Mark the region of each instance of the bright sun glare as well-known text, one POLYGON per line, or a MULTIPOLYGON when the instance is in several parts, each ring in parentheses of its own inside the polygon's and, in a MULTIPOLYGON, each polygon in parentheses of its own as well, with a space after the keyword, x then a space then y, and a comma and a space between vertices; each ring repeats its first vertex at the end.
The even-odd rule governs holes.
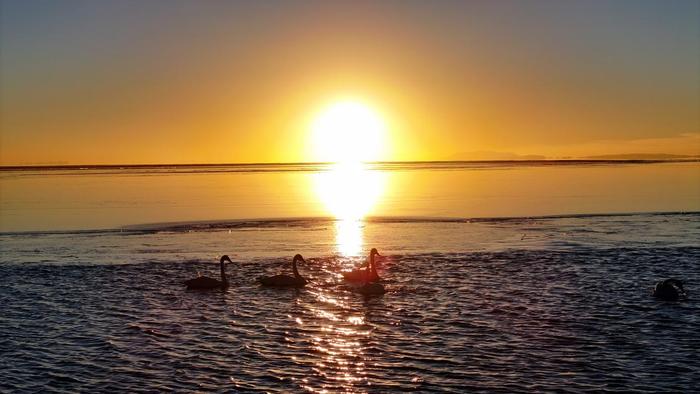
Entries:
POLYGON ((319 161, 341 163, 354 163, 379 160, 385 153, 385 124, 379 115, 369 107, 359 102, 353 101, 341 101, 332 104, 325 108, 315 119, 312 126, 314 153, 319 161))
POLYGON ((362 253, 363 238, 362 219, 373 209, 384 189, 386 181, 385 174, 368 168, 364 162, 381 160, 386 154, 385 125, 380 116, 368 106, 356 101, 341 101, 332 104, 321 111, 312 124, 312 140, 314 153, 317 160, 334 163, 328 170, 314 174, 316 194, 325 206, 328 212, 338 219, 336 226, 336 235, 339 252, 345 255, 358 255, 362 253))

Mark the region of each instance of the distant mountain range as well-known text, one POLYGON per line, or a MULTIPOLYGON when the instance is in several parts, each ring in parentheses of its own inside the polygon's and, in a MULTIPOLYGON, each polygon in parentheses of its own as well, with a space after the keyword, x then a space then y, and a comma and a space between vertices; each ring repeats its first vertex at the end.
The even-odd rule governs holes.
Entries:
POLYGON ((589 156, 583 157, 584 159, 601 160, 671 160, 694 159, 699 159, 700 155, 684 155, 648 153, 633 153, 631 154, 621 154, 599 155, 589 156))
POLYGON ((520 160, 546 160, 548 157, 541 155, 521 155, 509 152, 478 151, 474 151, 470 152, 464 152, 455 154, 446 160, 455 161, 482 161, 503 160, 507 161, 520 160))
POLYGON ((504 160, 508 161, 527 160, 582 160, 671 160, 700 159, 700 155, 683 155, 659 153, 641 153, 619 154, 596 155, 586 156, 549 157, 542 155, 522 155, 510 152, 476 151, 470 152, 463 152, 452 155, 446 160, 455 161, 485 161, 504 160))

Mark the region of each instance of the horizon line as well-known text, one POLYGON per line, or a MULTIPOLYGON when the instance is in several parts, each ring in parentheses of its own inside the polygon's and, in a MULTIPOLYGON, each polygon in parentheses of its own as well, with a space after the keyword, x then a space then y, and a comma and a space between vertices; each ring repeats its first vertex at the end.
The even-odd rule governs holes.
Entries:
MULTIPOLYGON (((91 168, 119 168, 123 167, 136 168, 163 167, 204 167, 227 166, 264 166, 319 165, 329 165, 338 164, 338 162, 231 162, 209 163, 127 163, 105 164, 68 164, 64 163, 58 164, 34 164, 0 165, 0 170, 17 169, 68 169, 91 168)), ((414 164, 427 163, 431 164, 438 163, 520 163, 553 162, 606 163, 647 163, 670 162, 695 162, 700 161, 700 155, 676 155, 679 157, 660 158, 574 158, 515 159, 468 160, 407 160, 385 161, 373 161, 359 162, 363 164, 414 164)))

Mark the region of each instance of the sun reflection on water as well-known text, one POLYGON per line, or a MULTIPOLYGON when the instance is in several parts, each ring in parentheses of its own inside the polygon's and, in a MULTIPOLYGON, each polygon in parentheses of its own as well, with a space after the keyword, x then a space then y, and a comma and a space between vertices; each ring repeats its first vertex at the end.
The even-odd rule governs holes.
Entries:
POLYGON ((350 307, 348 296, 333 289, 322 289, 318 288, 313 291, 317 302, 303 305, 310 315, 314 317, 317 332, 309 336, 309 344, 314 354, 318 355, 311 368, 320 381, 313 378, 305 382, 304 389, 311 392, 345 392, 349 393, 364 392, 367 382, 366 357, 365 352, 371 331, 366 324, 364 315, 350 307))
POLYGON ((357 256, 362 253, 363 238, 362 227, 363 223, 359 220, 338 220, 335 224, 337 249, 340 254, 344 256, 357 256))
POLYGON ((326 208, 336 219, 336 240, 338 253, 345 256, 358 256, 362 254, 363 240, 363 220, 373 209, 384 191, 386 183, 386 174, 380 171, 369 169, 365 163, 345 163, 336 163, 327 171, 315 174, 314 181, 316 195, 326 208))
MULTIPOLYGON (((367 358, 365 354, 372 330, 363 313, 352 306, 352 296, 333 287, 315 287, 312 291, 316 302, 303 305, 318 331, 309 338, 309 346, 318 357, 313 362, 311 368, 318 379, 312 377, 303 383, 303 389, 313 392, 365 392, 368 383, 367 358)), ((386 187, 387 174, 381 171, 373 170, 363 163, 348 161, 332 165, 327 171, 314 174, 313 181, 316 196, 327 212, 335 218, 335 233, 336 251, 343 258, 333 257, 323 261, 321 270, 338 273, 345 264, 356 264, 357 257, 365 255, 364 234, 364 218, 373 212, 386 187)))

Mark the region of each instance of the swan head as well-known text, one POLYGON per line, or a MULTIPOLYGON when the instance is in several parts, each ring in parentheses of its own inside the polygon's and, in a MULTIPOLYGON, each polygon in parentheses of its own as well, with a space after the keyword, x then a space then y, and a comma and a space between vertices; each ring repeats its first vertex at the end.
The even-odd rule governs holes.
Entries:
POLYGON ((305 262, 305 261, 301 254, 296 254, 293 259, 293 261, 298 261, 305 262))
POLYGON ((230 259, 228 255, 223 255, 220 259, 220 263, 222 264, 226 261, 231 262, 229 263, 233 263, 231 259, 230 259))
POLYGON ((376 248, 372 248, 370 254, 370 255, 374 255, 381 256, 376 248))

